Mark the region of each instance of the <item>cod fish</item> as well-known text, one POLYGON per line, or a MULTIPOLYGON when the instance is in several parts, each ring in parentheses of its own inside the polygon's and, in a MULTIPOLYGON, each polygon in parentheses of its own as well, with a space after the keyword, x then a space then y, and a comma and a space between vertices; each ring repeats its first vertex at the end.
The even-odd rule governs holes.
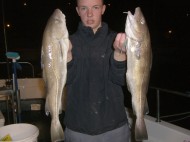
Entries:
POLYGON ((63 140, 64 138, 64 134, 63 129, 59 120, 59 114, 61 113, 62 109, 62 103, 61 101, 63 89, 65 85, 66 81, 67 69, 67 54, 69 46, 68 31, 66 25, 65 15, 58 9, 55 9, 53 13, 48 20, 43 34, 42 44, 41 55, 41 62, 43 73, 43 78, 45 83, 46 89, 46 96, 45 109, 47 116, 50 112, 51 118, 51 139, 53 142, 57 140, 63 140))
POLYGON ((127 38, 126 46, 127 50, 126 55, 127 53, 127 67, 126 78, 128 89, 132 96, 132 104, 133 112, 136 117, 135 128, 135 137, 136 141, 139 141, 148 139, 148 136, 146 127, 144 119, 144 115, 148 113, 148 108, 146 95, 148 90, 150 74, 152 61, 152 54, 151 47, 149 30, 146 22, 142 12, 139 6, 135 10, 134 16, 130 11, 126 12, 128 13, 126 21, 125 30, 125 31, 127 38))

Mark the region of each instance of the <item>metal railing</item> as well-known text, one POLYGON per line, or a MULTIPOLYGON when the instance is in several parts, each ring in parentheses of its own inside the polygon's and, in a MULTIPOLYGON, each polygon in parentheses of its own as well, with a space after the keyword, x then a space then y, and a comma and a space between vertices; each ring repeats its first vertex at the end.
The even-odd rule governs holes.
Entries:
MULTIPOLYGON (((29 62, 18 62, 16 63, 22 64, 26 64, 30 66, 32 70, 32 76, 34 79, 35 75, 34 70, 34 66, 29 62)), ((0 64, 7 64, 7 62, 0 62, 0 64)), ((10 63, 11 65, 11 62, 10 63)))
MULTIPOLYGON (((189 116, 183 118, 187 118, 190 117, 190 112, 179 113, 171 115, 164 116, 160 116, 160 93, 163 92, 173 94, 184 97, 190 98, 190 93, 184 93, 176 91, 166 89, 155 87, 150 87, 150 89, 156 90, 156 105, 157 109, 156 116, 156 122, 160 122, 162 117, 163 118, 164 118, 176 116, 187 114, 189 114, 189 116)), ((181 120, 180 118, 179 120, 181 120)))
MULTIPOLYGON (((12 65, 12 77, 9 81, 9 82, 12 86, 10 90, 14 93, 11 94, 12 101, 11 102, 13 114, 13 122, 16 123, 20 123, 21 121, 21 106, 20 95, 20 91, 18 87, 17 76, 17 72, 16 63, 22 64, 26 64, 30 66, 32 70, 32 75, 34 79, 34 68, 32 64, 28 62, 15 62, 17 61, 13 59, 12 62, 8 63, 10 62, 0 62, 0 64, 7 64, 9 67, 9 64, 12 65), (12 78, 12 82, 11 80, 12 78), (11 82, 13 83, 10 83, 11 82)), ((8 112, 8 109, 7 110, 8 112)))

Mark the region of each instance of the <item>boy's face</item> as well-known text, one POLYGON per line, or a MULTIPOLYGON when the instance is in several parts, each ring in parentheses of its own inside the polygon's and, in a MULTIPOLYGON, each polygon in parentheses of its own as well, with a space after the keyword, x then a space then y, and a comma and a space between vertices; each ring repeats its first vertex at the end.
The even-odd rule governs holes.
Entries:
POLYGON ((83 22, 84 26, 91 27, 93 29, 94 33, 95 33, 100 26, 101 26, 102 16, 103 15, 106 8, 106 6, 104 5, 102 0, 78 0, 77 6, 76 8, 77 12, 80 17, 82 22, 83 22))

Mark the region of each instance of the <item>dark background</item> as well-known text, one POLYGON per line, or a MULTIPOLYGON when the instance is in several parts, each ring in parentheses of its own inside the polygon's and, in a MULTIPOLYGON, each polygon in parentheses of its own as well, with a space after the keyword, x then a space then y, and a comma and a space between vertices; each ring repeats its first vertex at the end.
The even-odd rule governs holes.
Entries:
MULTIPOLYGON (((106 0, 107 9, 102 19, 109 24, 110 28, 118 32, 124 32, 125 26, 126 14, 122 13, 129 10, 133 12, 136 6, 140 6, 143 12, 148 24, 151 36, 153 55, 153 62, 151 74, 151 85, 186 91, 190 90, 189 88, 190 84, 190 74, 189 76, 190 68, 190 46, 189 44, 190 38, 189 34, 190 30, 190 6, 187 1, 155 0, 106 0), (170 34, 169 31, 173 31, 170 34)), ((40 61, 41 44, 43 31, 47 21, 56 7, 60 9, 66 14, 67 25, 69 33, 72 34, 76 30, 79 18, 75 10, 75 0, 5 0, 1 0, 0 31, 0 61, 6 61, 5 55, 6 51, 18 51, 21 57, 19 61, 25 61, 33 63, 35 67, 35 76, 41 76, 40 61), (6 27, 7 24, 10 24, 10 27, 6 27), (5 35, 3 25, 5 25, 5 35)), ((23 70, 21 74, 25 74, 23 70)))

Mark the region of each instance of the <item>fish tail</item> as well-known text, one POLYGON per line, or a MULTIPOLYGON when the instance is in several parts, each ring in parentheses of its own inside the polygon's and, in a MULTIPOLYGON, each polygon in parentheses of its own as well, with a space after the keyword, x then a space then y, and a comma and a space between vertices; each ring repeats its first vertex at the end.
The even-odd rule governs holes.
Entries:
POLYGON ((135 137, 136 141, 138 141, 147 140, 148 138, 147 130, 146 127, 145 122, 143 118, 137 118, 135 128, 135 137))
POLYGON ((53 118, 55 119, 52 119, 51 124, 51 138, 52 142, 59 140, 64 140, 64 134, 62 126, 58 118, 57 119, 53 118))

